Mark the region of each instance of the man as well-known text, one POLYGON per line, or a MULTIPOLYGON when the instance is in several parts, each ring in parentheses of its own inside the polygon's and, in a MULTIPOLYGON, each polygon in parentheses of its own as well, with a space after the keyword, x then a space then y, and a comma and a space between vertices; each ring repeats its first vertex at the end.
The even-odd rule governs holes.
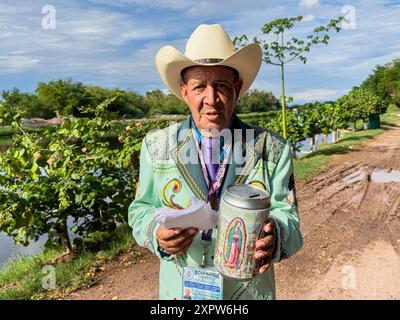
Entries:
POLYGON ((143 140, 140 159, 140 174, 137 194, 129 209, 129 222, 137 243, 149 249, 160 258, 160 299, 180 299, 184 297, 182 281, 185 276, 184 270, 199 270, 212 267, 215 238, 218 229, 199 232, 196 228, 178 229, 167 229, 155 220, 156 209, 163 207, 179 210, 186 208, 193 197, 210 203, 216 211, 224 191, 230 184, 241 183, 254 185, 269 191, 271 204, 270 217, 264 227, 264 232, 256 242, 256 257, 261 266, 256 277, 251 282, 242 282, 227 278, 221 280, 222 299, 275 299, 275 284, 273 264, 292 255, 302 247, 303 241, 300 229, 293 175, 293 166, 290 145, 278 136, 267 130, 246 124, 233 113, 237 99, 246 92, 254 80, 260 68, 262 55, 261 48, 255 43, 235 51, 231 40, 220 25, 200 25, 193 33, 187 43, 185 55, 170 46, 162 47, 156 55, 156 65, 161 78, 170 90, 179 98, 186 102, 192 114, 184 123, 150 133, 143 140), (232 143, 221 139, 218 133, 226 130, 233 133, 232 143), (215 149, 219 149, 217 161, 209 155, 215 153, 215 149), (238 154, 245 157, 246 161, 239 161, 238 154), (208 250, 204 250, 204 243, 210 243, 208 250))

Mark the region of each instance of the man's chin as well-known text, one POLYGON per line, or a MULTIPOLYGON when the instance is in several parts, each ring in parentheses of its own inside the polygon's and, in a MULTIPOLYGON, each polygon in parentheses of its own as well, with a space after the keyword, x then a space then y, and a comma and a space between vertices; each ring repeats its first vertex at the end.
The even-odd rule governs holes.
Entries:
POLYGON ((207 135, 211 135, 207 133, 210 131, 222 131, 222 130, 227 128, 228 124, 228 122, 224 116, 219 115, 219 117, 210 117, 207 115, 203 115, 198 126, 203 135, 203 130, 206 136, 207 135))

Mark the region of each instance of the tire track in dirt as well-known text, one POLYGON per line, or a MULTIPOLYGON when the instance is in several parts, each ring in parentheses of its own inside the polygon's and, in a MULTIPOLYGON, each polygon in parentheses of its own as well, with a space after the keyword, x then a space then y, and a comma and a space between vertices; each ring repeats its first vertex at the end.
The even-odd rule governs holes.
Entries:
POLYGON ((400 127, 397 126, 379 136, 375 139, 353 149, 351 153, 335 156, 324 172, 298 185, 299 202, 302 228, 305 238, 304 248, 294 256, 276 266, 278 299, 400 299, 400 183, 379 183, 371 181, 371 175, 374 169, 389 170, 400 170, 400 127), (350 277, 360 280, 353 286, 345 286, 345 280, 350 277))

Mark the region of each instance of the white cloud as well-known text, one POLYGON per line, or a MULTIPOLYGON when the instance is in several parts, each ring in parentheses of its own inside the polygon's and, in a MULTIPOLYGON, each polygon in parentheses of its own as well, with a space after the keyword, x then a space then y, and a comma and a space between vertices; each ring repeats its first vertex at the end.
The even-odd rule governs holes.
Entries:
POLYGON ((337 90, 333 89, 311 89, 301 92, 296 92, 290 95, 295 99, 308 101, 315 100, 328 100, 337 98, 339 96, 339 92, 337 90))
POLYGON ((39 64, 40 60, 39 59, 21 55, 8 55, 6 56, 0 56, 0 69, 2 72, 9 73, 15 73, 20 72, 20 71, 29 69, 39 64))
POLYGON ((310 9, 316 7, 318 7, 320 5, 319 0, 301 0, 299 4, 300 7, 304 7, 310 9))
POLYGON ((280 88, 280 83, 272 81, 270 75, 270 74, 262 72, 262 69, 250 88, 252 90, 256 89, 259 90, 270 91, 277 95, 279 97, 281 93, 280 94, 281 86, 280 88), (269 78, 269 80, 266 80, 265 77, 269 78))
POLYGON ((102 4, 111 5, 119 7, 134 6, 138 6, 154 8, 164 8, 169 9, 184 10, 198 2, 194 0, 116 0, 112 1, 106 0, 88 0, 91 2, 97 4, 102 4))
MULTIPOLYGON (((136 70, 141 70, 152 61, 153 55, 142 56, 140 60, 131 57, 135 47, 134 41, 146 41, 163 38, 168 27, 164 28, 140 17, 133 18, 128 14, 92 8, 82 10, 75 4, 55 4, 57 12, 57 28, 53 30, 43 30, 40 23, 42 16, 40 7, 28 6, 24 6, 24 10, 20 12, 16 9, 20 5, 11 3, 7 6, 0 6, 0 10, 14 13, 12 15, 0 17, 1 30, 0 39, 2 43, 0 47, 0 68, 3 73, 21 73, 36 70, 38 75, 52 74, 52 77, 64 77, 77 75, 112 74, 114 78, 114 85, 120 84, 119 77, 124 78, 123 74, 128 72, 132 73, 136 70), (131 46, 130 52, 120 51, 120 47, 129 42, 131 46), (144 63, 147 59, 149 63, 144 63)), ((148 46, 142 44, 136 52, 139 53, 148 46)))
POLYGON ((67 16, 63 19, 58 19, 57 33, 59 37, 73 35, 78 37, 78 41, 84 41, 88 40, 95 44, 101 45, 106 43, 113 44, 123 44, 127 41, 136 40, 147 40, 163 37, 165 33, 164 29, 158 25, 137 17, 133 18, 127 14, 115 12, 108 12, 105 10, 91 9, 80 12, 76 7, 71 7, 66 10, 67 16))
POLYGON ((313 21, 314 21, 316 17, 313 15, 308 15, 304 16, 302 21, 306 22, 313 21))
MULTIPOLYGON (((292 35, 301 39, 316 27, 341 14, 341 4, 324 1, 290 1, 254 0, 240 1, 222 0, 217 2, 210 0, 147 0, 89 0, 85 2, 53 0, 57 13, 57 30, 42 30, 40 21, 42 17, 40 5, 34 5, 28 0, 14 1, 0 1, 0 70, 11 87, 22 77, 29 87, 34 87, 31 78, 42 79, 68 77, 98 85, 129 87, 140 90, 164 88, 154 66, 154 55, 163 45, 170 44, 182 52, 191 33, 199 23, 221 23, 231 37, 247 33, 250 38, 260 34, 261 27, 267 22, 282 17, 304 15, 305 19, 287 34, 289 40, 292 35), (25 75, 12 77, 17 73, 25 75)), ((357 20, 356 30, 343 30, 338 34, 332 33, 328 46, 316 46, 307 54, 308 62, 304 65, 299 62, 290 63, 286 69, 286 87, 289 95, 294 92, 300 97, 309 99, 326 97, 331 98, 335 91, 339 94, 362 82, 376 64, 383 64, 400 55, 398 37, 400 33, 400 7, 388 6, 386 0, 369 1, 362 0, 347 2, 356 8, 357 20)), ((280 93, 280 69, 264 64, 252 88, 271 91, 278 97, 280 93)))
POLYGON ((138 29, 129 31, 121 34, 118 38, 117 44, 118 43, 124 43, 125 41, 138 40, 140 40, 162 38, 165 34, 164 32, 160 30, 156 30, 150 28, 146 29, 138 29))
POLYGON ((380 56, 376 56, 363 60, 360 61, 354 64, 344 67, 340 69, 342 72, 349 73, 355 73, 364 72, 371 73, 373 68, 377 65, 383 65, 391 61, 396 58, 400 57, 400 50, 396 51, 393 51, 387 54, 382 55, 380 56))

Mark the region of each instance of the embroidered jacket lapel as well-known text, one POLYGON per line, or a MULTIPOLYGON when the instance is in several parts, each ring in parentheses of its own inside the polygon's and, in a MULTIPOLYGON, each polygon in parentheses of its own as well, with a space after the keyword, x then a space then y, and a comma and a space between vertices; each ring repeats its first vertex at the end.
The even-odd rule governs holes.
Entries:
POLYGON ((171 150, 171 155, 175 162, 182 176, 191 190, 198 199, 205 201, 208 194, 208 190, 201 167, 198 153, 193 136, 190 123, 190 117, 179 127, 177 134, 177 147, 171 150))
POLYGON ((265 137, 265 133, 262 133, 258 130, 251 127, 247 124, 243 122, 233 113, 233 147, 231 159, 224 181, 221 192, 221 196, 229 185, 244 183, 257 162, 263 151, 265 137), (245 134, 250 133, 245 130, 254 130, 254 135, 247 135, 245 134), (249 141, 245 141, 247 137, 249 141))

